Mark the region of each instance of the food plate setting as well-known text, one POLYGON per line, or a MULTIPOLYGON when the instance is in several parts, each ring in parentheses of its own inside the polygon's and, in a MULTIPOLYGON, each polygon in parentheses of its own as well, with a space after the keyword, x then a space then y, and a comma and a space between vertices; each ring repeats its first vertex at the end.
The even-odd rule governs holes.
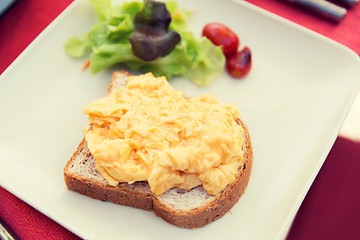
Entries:
POLYGON ((181 77, 173 77, 168 81, 175 89, 183 91, 186 96, 198 96, 209 92, 221 101, 236 104, 241 118, 247 125, 252 141, 254 156, 252 171, 247 189, 236 205, 222 218, 204 227, 196 229, 184 229, 173 226, 150 212, 93 199, 68 190, 64 182, 63 169, 83 137, 82 129, 88 125, 87 116, 82 113, 83 108, 92 101, 105 95, 113 71, 119 70, 118 64, 94 74, 82 68, 88 57, 77 59, 70 58, 64 51, 64 44, 71 37, 86 33, 97 21, 91 4, 84 0, 76 0, 48 26, 0 77, 0 182, 1 186, 82 238, 87 239, 194 239, 216 239, 241 236, 241 239, 283 239, 305 196, 322 165, 335 140, 360 86, 360 60, 356 54, 342 45, 243 1, 227 1, 183 0, 178 1, 179 7, 194 12, 188 23, 191 31, 199 37, 204 26, 212 21, 228 25, 240 38, 240 47, 249 46, 252 52, 252 68, 249 74, 240 80, 232 78, 225 70, 209 85, 200 87, 181 77))

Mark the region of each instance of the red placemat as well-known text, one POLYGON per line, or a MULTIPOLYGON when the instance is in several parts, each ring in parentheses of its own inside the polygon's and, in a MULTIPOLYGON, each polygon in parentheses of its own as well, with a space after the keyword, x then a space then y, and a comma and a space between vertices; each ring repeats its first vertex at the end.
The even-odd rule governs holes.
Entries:
POLYGON ((18 0, 0 19, 0 75, 18 56, 47 26, 50 22, 58 16, 60 12, 64 10, 73 0, 45 1, 47 0, 18 0))
MULTIPOLYGON (((359 219, 360 213, 360 175, 357 171, 360 167, 360 144, 343 138, 338 138, 333 147, 326 161, 299 210, 289 234, 287 240, 306 239, 360 239, 359 219)), ((0 20, 0 74, 4 71, 27 46, 72 0, 51 1, 41 0, 18 0, 17 4, 10 9, 0 20)), ((21 239, 79 239, 78 237, 59 225, 7 191, 0 187, 0 216, 18 236, 21 239)), ((360 6, 350 11, 342 23, 337 24, 318 18, 312 14, 300 11, 296 8, 277 0, 247 0, 252 3, 331 38, 347 46, 360 54, 360 6)))
POLYGON ((10 193, 4 189, 0 187, 0 216, 8 226, 9 226, 19 239, 30 240, 42 240, 46 239, 69 240, 77 240, 81 239, 63 227, 44 215, 27 204, 10 193))
POLYGON ((298 212, 288 236, 287 240, 309 240, 313 239, 322 240, 337 240, 342 239, 351 240, 360 239, 360 176, 359 172, 360 168, 360 143, 339 137, 336 141, 315 181, 313 183, 298 212))

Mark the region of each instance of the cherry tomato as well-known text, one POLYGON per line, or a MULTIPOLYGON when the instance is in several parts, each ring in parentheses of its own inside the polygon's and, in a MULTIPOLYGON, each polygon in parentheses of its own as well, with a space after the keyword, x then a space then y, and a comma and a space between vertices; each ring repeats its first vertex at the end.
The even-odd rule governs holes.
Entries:
POLYGON ((227 70, 232 77, 237 78, 241 78, 247 75, 251 68, 252 63, 251 58, 251 52, 249 48, 248 47, 244 47, 244 49, 233 54, 226 62, 226 66, 227 70))
POLYGON ((218 46, 221 46, 224 54, 227 58, 233 54, 237 51, 239 44, 239 40, 237 36, 231 29, 224 25, 219 23, 208 23, 203 29, 202 35, 206 37, 214 44, 218 46))

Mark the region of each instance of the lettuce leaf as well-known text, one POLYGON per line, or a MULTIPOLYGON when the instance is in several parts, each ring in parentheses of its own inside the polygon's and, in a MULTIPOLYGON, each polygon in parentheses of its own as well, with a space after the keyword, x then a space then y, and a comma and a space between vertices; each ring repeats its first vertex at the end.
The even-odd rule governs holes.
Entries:
POLYGON ((143 9, 144 3, 135 1, 114 5, 111 0, 89 0, 93 7, 99 22, 91 28, 89 32, 81 37, 71 37, 65 44, 65 51, 70 57, 77 58, 85 56, 90 51, 90 72, 96 73, 106 68, 118 63, 124 64, 133 70, 139 70, 145 72, 151 72, 157 76, 164 76, 169 80, 172 76, 179 75, 184 76, 197 85, 202 86, 209 84, 224 70, 225 62, 225 57, 222 52, 221 48, 214 45, 206 37, 196 38, 191 32, 187 31, 187 20, 193 15, 188 11, 178 8, 177 1, 170 1, 166 2, 167 8, 171 15, 172 19, 168 29, 176 31, 181 35, 181 40, 169 54, 151 61, 144 61, 134 55, 128 38, 134 33, 134 16, 143 9))

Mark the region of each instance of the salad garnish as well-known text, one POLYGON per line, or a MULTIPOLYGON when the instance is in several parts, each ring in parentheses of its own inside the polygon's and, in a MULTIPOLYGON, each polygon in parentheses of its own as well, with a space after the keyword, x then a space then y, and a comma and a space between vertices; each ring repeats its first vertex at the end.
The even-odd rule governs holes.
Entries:
POLYGON ((207 37, 195 37, 193 33, 187 29, 187 22, 192 15, 190 11, 178 8, 177 2, 172 0, 165 2, 165 6, 171 17, 170 22, 166 12, 157 2, 150 0, 143 2, 134 1, 121 4, 115 3, 111 0, 89 0, 95 11, 98 23, 91 28, 89 32, 80 37, 71 37, 65 44, 65 51, 71 57, 77 58, 84 57, 90 51, 90 61, 89 68, 92 73, 96 73, 107 67, 120 63, 133 70, 139 70, 143 72, 151 72, 156 76, 164 76, 168 79, 176 75, 183 76, 199 86, 203 86, 212 82, 225 68, 225 57, 220 46, 215 46, 207 37), (147 24, 151 24, 159 18, 157 11, 161 12, 160 21, 150 28, 147 24), (167 46, 162 46, 165 41, 167 46), (150 16, 149 20, 145 19, 150 16))

